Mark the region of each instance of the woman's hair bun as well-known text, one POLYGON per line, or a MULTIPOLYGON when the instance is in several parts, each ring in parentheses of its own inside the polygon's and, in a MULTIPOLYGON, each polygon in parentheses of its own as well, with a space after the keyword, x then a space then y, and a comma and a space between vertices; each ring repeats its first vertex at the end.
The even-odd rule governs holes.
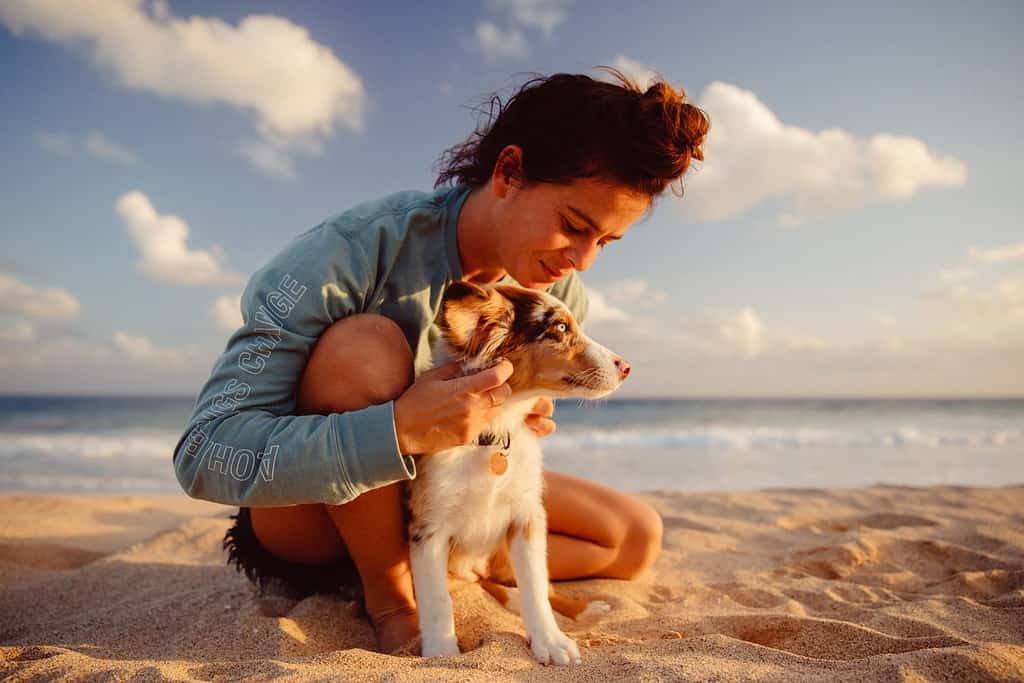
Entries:
POLYGON ((614 77, 612 81, 596 79, 588 75, 561 73, 531 79, 503 104, 496 94, 488 99, 491 120, 462 143, 447 150, 440 161, 441 171, 435 186, 453 179, 477 187, 489 181, 501 152, 509 145, 522 147, 525 183, 543 182, 568 183, 577 178, 601 178, 655 198, 678 179, 682 196, 682 178, 693 159, 704 160, 702 146, 710 127, 710 118, 698 107, 686 101, 686 92, 658 76, 645 89, 614 67, 600 66, 614 77))

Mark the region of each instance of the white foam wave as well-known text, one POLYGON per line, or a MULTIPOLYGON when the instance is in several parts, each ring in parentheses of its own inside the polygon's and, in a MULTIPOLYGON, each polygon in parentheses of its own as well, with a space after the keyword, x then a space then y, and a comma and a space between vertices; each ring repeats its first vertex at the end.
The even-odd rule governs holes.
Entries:
POLYGON ((886 448, 919 447, 930 448, 984 446, 1004 446, 1021 441, 1024 431, 1009 429, 982 431, 951 431, 929 430, 911 426, 902 426, 885 430, 843 430, 812 427, 714 427, 630 429, 574 431, 558 432, 544 440, 545 449, 569 450, 574 449, 619 449, 644 448, 710 450, 726 449, 735 450, 755 450, 796 449, 825 447, 886 448))
MULTIPOLYGON (((817 427, 785 427, 696 426, 666 428, 597 429, 564 428, 543 440, 544 450, 607 449, 758 450, 786 450, 827 447, 858 448, 932 448, 981 446, 1003 447, 1024 441, 1024 430, 1006 429, 945 431, 906 426, 889 429, 828 429, 817 427)), ((57 433, 19 432, 0 433, 0 459, 15 457, 49 457, 63 460, 88 459, 170 459, 179 434, 154 430, 110 433, 61 432, 57 433)))
POLYGON ((100 477, 35 475, 31 474, 22 474, 14 476, 0 475, 0 489, 50 490, 84 492, 104 492, 117 491, 179 493, 180 488, 171 476, 160 479, 147 479, 135 477, 124 477, 106 476, 100 477))
POLYGON ((119 432, 104 434, 77 432, 56 433, 14 432, 0 433, 0 458, 20 456, 57 456, 63 458, 103 459, 110 458, 170 458, 179 435, 168 432, 157 431, 153 432, 119 432))

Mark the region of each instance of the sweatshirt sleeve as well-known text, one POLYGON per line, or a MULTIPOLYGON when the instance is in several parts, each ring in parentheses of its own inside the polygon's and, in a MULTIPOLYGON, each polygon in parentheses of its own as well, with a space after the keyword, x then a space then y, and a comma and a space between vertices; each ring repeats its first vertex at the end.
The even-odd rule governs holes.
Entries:
POLYGON ((327 327, 340 318, 363 311, 376 274, 359 243, 331 223, 325 223, 301 235, 252 276, 241 297, 242 326, 233 333, 202 389, 174 454, 174 468, 179 483, 190 497, 236 506, 284 506, 311 503, 343 504, 372 489, 416 476, 414 458, 400 452, 395 429, 393 400, 359 410, 323 415, 294 415, 296 389, 314 345, 327 327))

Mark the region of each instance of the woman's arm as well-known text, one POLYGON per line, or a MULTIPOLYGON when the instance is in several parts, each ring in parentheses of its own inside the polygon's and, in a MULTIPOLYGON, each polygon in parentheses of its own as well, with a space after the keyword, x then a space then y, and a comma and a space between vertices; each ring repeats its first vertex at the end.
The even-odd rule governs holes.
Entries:
POLYGON ((329 222, 300 235, 251 278, 241 298, 243 326, 233 334, 200 393, 184 433, 175 448, 174 467, 178 481, 189 496, 236 506, 278 506, 320 502, 338 505, 349 501, 368 490, 415 476, 413 457, 401 454, 395 432, 393 401, 354 411, 324 415, 295 415, 295 392, 312 349, 322 332, 339 318, 363 311, 374 277, 360 246, 329 222))

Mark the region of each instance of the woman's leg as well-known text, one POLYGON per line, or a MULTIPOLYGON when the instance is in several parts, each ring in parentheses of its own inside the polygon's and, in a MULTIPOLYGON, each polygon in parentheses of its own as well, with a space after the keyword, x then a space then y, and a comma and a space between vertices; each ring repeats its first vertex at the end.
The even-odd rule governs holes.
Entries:
POLYGON ((660 552, 663 528, 661 516, 646 503, 615 490, 568 474, 546 471, 545 476, 545 492, 543 500, 548 520, 548 564, 552 580, 600 577, 631 579, 655 562, 660 552))
MULTIPOLYGON (((654 563, 660 553, 663 527, 661 516, 646 503, 615 490, 574 476, 546 470, 543 503, 547 517, 548 535, 548 569, 551 580, 564 580, 597 577, 631 579, 654 563)), ((514 580, 507 547, 503 545, 490 560, 488 578, 499 583, 510 583, 514 580)))
MULTIPOLYGON (((408 543, 399 483, 371 490, 344 505, 315 504, 285 507, 252 507, 253 531, 267 550, 283 559, 310 564, 328 563, 349 552, 362 578, 367 610, 374 624, 382 651, 393 651, 419 632, 408 555, 408 543)), ((414 379, 413 355, 398 325, 380 315, 363 314, 346 317, 329 327, 315 345, 297 390, 297 413, 302 414, 323 414, 356 410, 399 397, 414 379)))

